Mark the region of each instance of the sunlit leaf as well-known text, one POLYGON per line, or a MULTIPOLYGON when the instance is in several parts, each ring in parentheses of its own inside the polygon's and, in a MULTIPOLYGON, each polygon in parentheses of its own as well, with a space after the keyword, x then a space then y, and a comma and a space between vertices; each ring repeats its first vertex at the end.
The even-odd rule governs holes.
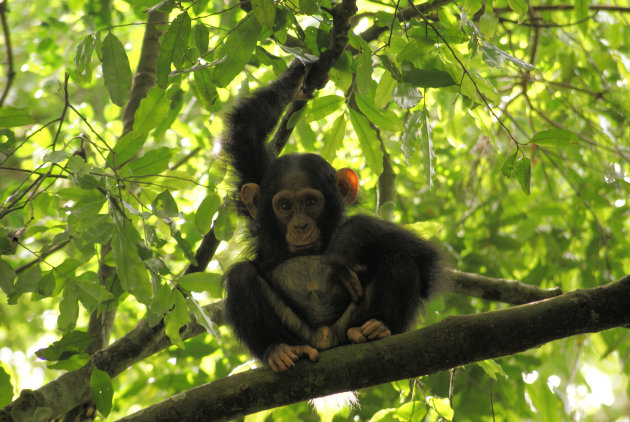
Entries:
POLYGON ((149 91, 149 92, 145 98, 141 102, 135 114, 133 129, 133 135, 136 139, 154 129, 165 117, 168 113, 169 109, 169 101, 164 90, 156 86, 149 91))
POLYGON ((165 316, 165 330, 166 334, 172 343, 183 348, 184 344, 179 333, 179 329, 185 325, 190 321, 188 312, 188 308, 185 297, 177 290, 175 293, 175 304, 171 311, 165 316))
POLYGON ((188 290, 197 292, 201 292, 206 291, 220 283, 221 275, 213 273, 203 272, 197 273, 192 273, 184 275, 177 280, 177 283, 182 287, 188 290))
POLYGON ((215 192, 210 192, 204 199, 199 206, 195 214, 194 221, 195 226, 201 234, 206 234, 211 228, 214 214, 217 212, 220 204, 220 196, 215 192))
POLYGON ((324 159, 328 161, 332 161, 337 150, 342 146, 345 133, 346 123, 346 115, 340 115, 334 122, 330 131, 328 135, 324 137, 324 146, 320 154, 324 159))
POLYGON ((529 195, 531 190, 530 191, 531 177, 531 163, 529 159, 523 156, 516 165, 516 175, 519 182, 521 186, 523 192, 529 195))
POLYGON ((530 142, 542 146, 550 146, 561 147, 568 146, 575 144, 579 141, 578 135, 569 130, 563 129, 557 129, 553 128, 544 131, 538 132, 531 137, 530 142))
POLYGON ((132 76, 128 58, 125 50, 121 42, 113 33, 109 32, 103 42, 103 60, 102 64, 104 80, 111 99, 113 103, 119 106, 124 105, 130 93, 132 76))
POLYGON ((272 27, 274 22, 276 11, 275 4, 273 0, 252 0, 251 3, 254 14, 259 23, 263 26, 270 28, 272 27))
POLYGON ((4 106, 0 108, 0 128, 16 127, 20 126, 24 126, 32 123, 33 119, 28 109, 26 108, 17 108, 9 106, 4 106))
POLYGON ((377 137, 375 131, 370 126, 368 121, 362 114, 355 110, 350 109, 350 119, 353 127, 359 139, 362 151, 365 156, 367 164, 375 174, 380 175, 383 170, 383 154, 380 148, 380 142, 377 137))
POLYGON ((251 56, 256 45, 261 28, 258 20, 248 15, 229 36, 220 51, 220 56, 227 56, 226 60, 216 66, 213 75, 214 82, 220 87, 225 87, 237 75, 241 72, 251 56))
POLYGON ((166 89, 168 82, 168 78, 171 68, 171 62, 177 68, 181 68, 186 50, 191 29, 191 21, 187 12, 183 12, 178 15, 169 26, 160 45, 160 54, 157 60, 157 85, 163 89, 166 89))
POLYGON ((107 373, 96 368, 94 368, 90 376, 90 388, 95 405, 98 411, 104 416, 108 416, 112 409, 113 389, 111 379, 107 373))

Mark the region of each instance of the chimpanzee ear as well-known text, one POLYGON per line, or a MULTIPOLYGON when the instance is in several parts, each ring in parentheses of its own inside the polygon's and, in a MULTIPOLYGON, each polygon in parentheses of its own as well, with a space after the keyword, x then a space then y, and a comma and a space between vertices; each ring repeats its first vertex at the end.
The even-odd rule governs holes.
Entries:
POLYGON ((247 208, 251 216, 255 219, 260 206, 259 202, 259 198, 260 188, 258 184, 254 183, 247 183, 242 186, 241 191, 241 199, 247 208))
POLYGON ((356 199, 359 184, 357 174, 352 170, 348 168, 344 168, 336 171, 336 176, 337 186, 343 198, 346 205, 350 205, 354 203, 356 199))

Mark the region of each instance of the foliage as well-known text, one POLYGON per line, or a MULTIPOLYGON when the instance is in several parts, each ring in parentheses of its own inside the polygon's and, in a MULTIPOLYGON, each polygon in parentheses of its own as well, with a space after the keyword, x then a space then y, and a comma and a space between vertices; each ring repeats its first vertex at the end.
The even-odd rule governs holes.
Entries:
MULTIPOLYGON (((0 392, 0 407, 8 404, 25 388, 35 388, 88 362, 90 346, 111 327, 113 340, 122 337, 144 317, 153 325, 165 318, 166 331, 174 346, 147 358, 111 380, 105 372, 94 372, 90 381, 98 412, 112 420, 179 392, 230 374, 249 359, 225 327, 215 327, 199 306, 221 298, 220 273, 243 255, 236 216, 229 203, 225 165, 215 144, 223 129, 222 117, 238 96, 269 82, 286 68, 293 56, 318 56, 329 46, 332 23, 329 0, 228 2, 214 1, 50 1, 8 2, 7 27, 11 42, 0 75, 0 89, 9 88, 0 112, 0 311, 0 385, 11 385, 12 393, 0 392), (122 110, 132 93, 131 73, 140 59, 147 8, 163 12, 169 17, 157 56, 156 83, 138 106, 131 130, 123 132, 122 110), (221 243, 205 274, 184 274, 204 234, 211 229, 221 243), (193 315, 209 332, 182 342, 179 330, 193 315), (116 309, 115 323, 109 327, 103 316, 116 309), (89 321, 102 321, 98 331, 88 331, 89 321)), ((629 140, 630 9, 582 2, 504 0, 440 1, 414 5, 410 2, 359 2, 348 49, 330 72, 330 81, 291 123, 296 127, 284 152, 319 151, 337 167, 353 167, 362 179, 362 211, 391 215, 402 224, 422 222, 446 247, 457 269, 570 290, 607 283, 630 273, 629 140), (395 173, 396 199, 378 196, 377 178, 391 166, 395 173)), ((458 370, 451 386, 448 373, 371 388, 361 393, 361 408, 340 410, 336 418, 363 420, 435 420, 439 418, 469 420, 616 420, 628 413, 630 334, 622 329, 558 341, 528 352, 458 370)), ((428 305, 425 324, 449 315, 487 311, 501 305, 447 294, 428 305)), ((314 420, 318 417, 303 403, 245 419, 314 420)))

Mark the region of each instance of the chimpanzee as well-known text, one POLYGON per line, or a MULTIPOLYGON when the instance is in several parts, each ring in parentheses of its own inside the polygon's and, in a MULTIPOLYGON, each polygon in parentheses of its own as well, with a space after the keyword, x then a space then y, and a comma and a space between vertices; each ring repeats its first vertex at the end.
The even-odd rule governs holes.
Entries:
POLYGON ((222 140, 222 146, 234 168, 237 178, 235 193, 238 211, 250 219, 249 231, 253 238, 253 259, 235 264, 225 275, 226 291, 226 316, 236 335, 254 355, 277 372, 288 370, 302 355, 317 361, 318 350, 344 343, 378 339, 407 330, 414 321, 422 303, 436 287, 442 278, 442 259, 440 251, 430 243, 395 225, 372 217, 361 215, 346 217, 344 209, 355 201, 358 187, 358 176, 350 169, 335 171, 329 163, 316 154, 291 154, 276 158, 266 144, 268 135, 276 125, 285 107, 294 99, 306 99, 301 89, 306 67, 296 60, 278 79, 240 101, 226 118, 227 130, 222 140))

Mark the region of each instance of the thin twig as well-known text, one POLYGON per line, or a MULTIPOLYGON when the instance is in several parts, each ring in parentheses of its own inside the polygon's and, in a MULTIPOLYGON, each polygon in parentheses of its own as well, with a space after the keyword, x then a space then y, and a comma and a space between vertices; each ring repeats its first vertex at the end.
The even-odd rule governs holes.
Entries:
POLYGON ((6 18, 7 6, 7 0, 1 0, 0 5, 0 19, 3 31, 5 41, 7 58, 7 64, 8 68, 7 75, 7 82, 0 98, 0 107, 2 107, 7 96, 14 79, 15 75, 12 50, 9 30, 8 25, 6 18))

